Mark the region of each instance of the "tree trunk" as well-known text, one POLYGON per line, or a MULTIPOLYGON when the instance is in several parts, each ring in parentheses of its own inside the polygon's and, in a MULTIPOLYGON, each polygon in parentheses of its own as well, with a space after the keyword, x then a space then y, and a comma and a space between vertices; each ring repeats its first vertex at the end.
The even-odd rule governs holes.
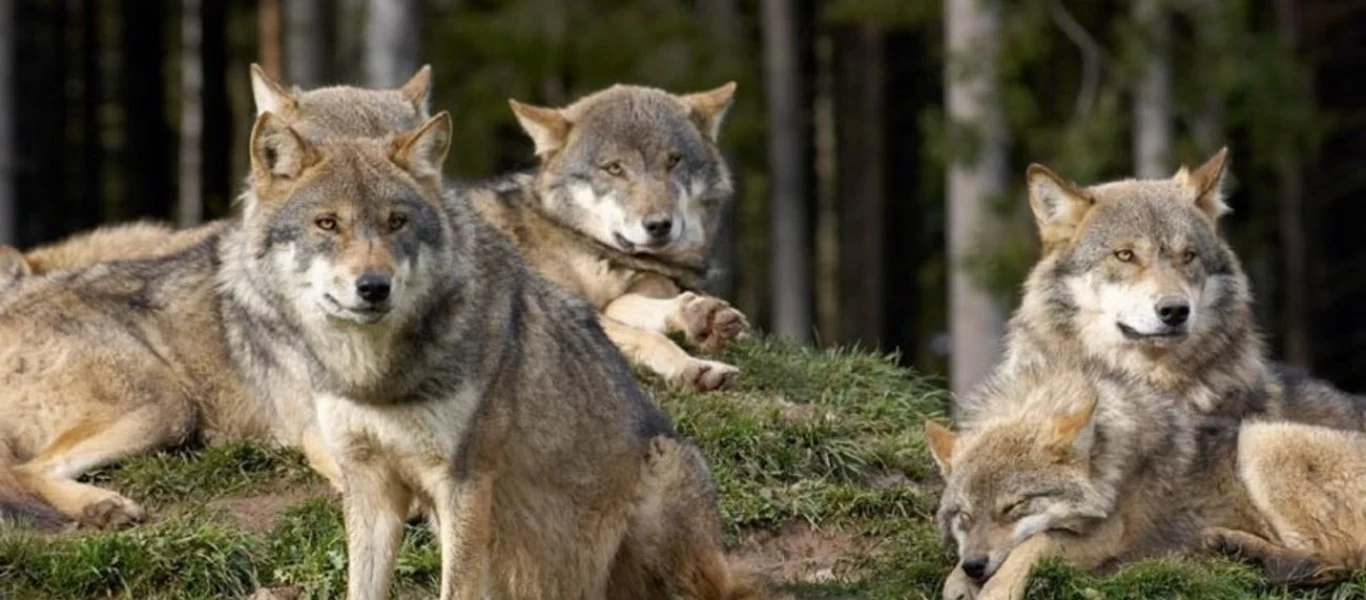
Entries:
MULTIPOLYGON (((1279 205, 1285 300, 1283 320, 1283 359, 1288 363, 1308 369, 1312 367, 1312 281, 1309 239, 1305 212, 1311 208, 1304 192, 1303 167, 1296 147, 1287 145, 1281 149, 1278 163, 1281 176, 1279 205)), ((1298 17, 1295 0, 1276 0, 1276 15, 1279 35, 1286 51, 1298 55, 1298 17)), ((1308 94, 1308 84, 1298 83, 1300 93, 1308 94)))
POLYGON ((883 34, 872 25, 864 24, 844 29, 836 35, 836 82, 838 170, 837 201, 840 213, 839 304, 844 326, 839 333, 841 342, 859 344, 867 348, 880 348, 885 334, 885 225, 887 213, 886 178, 884 167, 884 51, 883 34))
MULTIPOLYGON (((203 79, 201 102, 203 125, 201 141, 201 172, 204 213, 205 218, 215 218, 228 214, 237 190, 238 175, 233 168, 234 130, 243 130, 238 136, 245 137, 252 120, 242 120, 255 111, 244 111, 236 115, 231 108, 228 61, 228 8, 225 2, 211 1, 201 5, 202 42, 201 51, 203 79)), ((241 87, 247 87, 246 81, 241 81, 241 87)))
POLYGON ((279 0, 258 0, 257 8, 258 30, 258 58, 261 68, 272 78, 279 80, 282 75, 281 44, 280 38, 281 18, 279 0))
POLYGON ((798 50, 796 15, 793 0, 762 0, 762 32, 764 51, 764 77, 769 129, 768 147, 771 185, 770 217, 771 221, 771 294, 773 305, 773 334, 788 340, 805 344, 810 338, 812 321, 811 298, 811 244, 808 231, 809 208, 807 170, 803 157, 807 143, 800 96, 804 88, 798 50))
POLYGON ((203 104, 202 99, 204 76, 202 59, 203 23, 201 15, 201 0, 182 0, 181 31, 182 40, 181 67, 180 179, 179 199, 176 220, 180 226, 189 226, 197 224, 203 220, 202 165, 203 104))
POLYGON ((336 12, 333 3, 322 0, 290 0, 286 3, 285 24, 285 50, 287 81, 304 89, 310 89, 330 83, 330 67, 332 28, 332 17, 336 12))
POLYGON ((14 9, 13 0, 0 0, 0 244, 18 244, 17 211, 15 194, 14 131, 12 123, 14 91, 13 61, 15 36, 13 15, 14 9))
POLYGON ((945 83, 947 112, 953 134, 947 182, 948 237, 951 386, 954 393, 963 393, 984 379, 997 359, 1004 326, 1003 311, 998 302, 964 266, 965 260, 990 249, 979 246, 988 243, 999 219, 992 213, 988 202, 1005 192, 1007 135, 999 93, 996 64, 1001 30, 999 7, 990 0, 949 0, 945 10, 948 66, 945 83))
POLYGON ((1134 19, 1143 36, 1142 53, 1142 71, 1135 90, 1134 105, 1134 167, 1136 176, 1142 178, 1161 178, 1170 176, 1173 139, 1173 121, 1171 104, 1170 17, 1161 0, 1136 0, 1132 5, 1134 19))
MULTIPOLYGON (((744 166, 732 160, 730 164, 733 175, 735 190, 734 199, 726 204, 718 224, 715 243, 711 255, 711 266, 712 274, 708 279, 708 292, 737 303, 737 268, 740 258, 739 252, 737 215, 739 200, 744 197, 744 166)), ((735 0, 700 0, 698 4, 699 16, 706 25, 711 43, 722 49, 722 54, 731 54, 740 44, 739 18, 735 0)), ((743 310, 750 307, 739 307, 743 310)))
POLYGON ((131 217, 171 218, 173 199, 172 135, 167 122, 166 81, 163 66, 167 56, 166 27, 166 7, 163 3, 126 0, 122 2, 121 39, 123 54, 121 69, 122 98, 127 132, 123 165, 131 217))
POLYGON ((392 88, 402 84, 421 66, 421 3, 417 0, 369 0, 365 28, 366 53, 365 61, 367 86, 378 88, 392 88))

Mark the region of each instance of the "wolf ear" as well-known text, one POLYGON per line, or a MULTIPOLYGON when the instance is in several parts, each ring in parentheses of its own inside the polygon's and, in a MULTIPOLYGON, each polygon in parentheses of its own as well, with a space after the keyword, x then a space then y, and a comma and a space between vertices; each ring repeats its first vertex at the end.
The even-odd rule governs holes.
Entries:
POLYGON ((950 468, 953 452, 958 438, 954 432, 936 422, 928 420, 924 424, 925 436, 932 454, 942 475, 949 476, 950 468))
POLYGON ((448 112, 442 111, 417 129, 399 136, 395 139, 392 157, 397 164, 411 173, 421 176, 439 176, 451 142, 452 134, 452 121, 448 112))
POLYGON ((428 113, 432 69, 429 64, 425 64, 405 83, 396 90, 412 103, 424 115, 428 113))
POLYGON ((1054 431, 1047 445, 1048 450, 1059 460, 1064 460, 1089 456, 1094 437, 1093 415, 1099 398, 1089 393, 1082 401, 1082 405, 1072 412, 1057 416, 1053 418, 1054 431))
POLYGON ((521 103, 509 98, 509 104, 522 127, 532 139, 535 145, 535 154, 542 157, 564 146, 570 128, 570 123, 561 110, 535 106, 521 103))
POLYGON ((264 112, 257 119, 250 136, 251 166, 254 173, 272 179, 282 179, 287 180, 296 178, 307 168, 317 163, 320 157, 316 151, 299 136, 297 132, 272 112, 264 112))
POLYGON ((19 279, 31 275, 31 269, 23 255, 18 249, 8 245, 0 244, 0 289, 19 279))
POLYGON ((691 118, 695 121, 700 130, 713 142, 718 141, 721 124, 732 103, 737 84, 733 81, 712 90, 689 94, 682 97, 683 102, 688 106, 691 118))
POLYGON ((1224 201, 1223 186, 1226 170, 1228 150, 1225 145, 1202 165, 1193 171, 1189 171, 1183 165, 1172 178, 1178 183, 1194 193, 1196 207, 1212 221, 1216 221, 1221 216, 1228 213, 1230 209, 1224 201))
POLYGON ((252 93, 258 116, 267 112, 282 114, 297 108, 297 100, 292 93, 270 77, 257 63, 252 63, 250 67, 252 93))
POLYGON ((1071 239, 1078 224, 1089 209, 1095 204, 1090 195, 1080 189, 1074 184, 1060 177, 1042 165, 1035 163, 1026 168, 1026 176, 1030 206, 1036 220, 1041 240, 1046 248, 1065 242, 1071 239))

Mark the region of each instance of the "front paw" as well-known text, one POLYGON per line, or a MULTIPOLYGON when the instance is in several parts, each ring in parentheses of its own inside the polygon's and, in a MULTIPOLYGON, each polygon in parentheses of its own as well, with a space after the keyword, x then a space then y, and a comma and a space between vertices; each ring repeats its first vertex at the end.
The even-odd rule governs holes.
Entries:
POLYGON ((724 363, 692 358, 683 370, 670 379, 676 385, 690 386, 697 391, 703 392, 726 388, 731 385, 739 372, 738 368, 724 363))
POLYGON ((943 600, 975 600, 980 592, 980 586, 963 572, 961 568, 955 568, 945 582, 942 596, 943 600))
POLYGON ((679 296, 680 310, 683 323, 683 329, 688 340, 708 352, 719 350, 731 341, 749 332, 750 326, 745 316, 726 302, 718 298, 687 292, 679 296))

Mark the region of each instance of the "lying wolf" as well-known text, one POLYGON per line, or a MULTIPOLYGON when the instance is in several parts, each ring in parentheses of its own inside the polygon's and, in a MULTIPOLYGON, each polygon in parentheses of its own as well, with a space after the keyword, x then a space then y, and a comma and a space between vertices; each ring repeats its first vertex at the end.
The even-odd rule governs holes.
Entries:
MULTIPOLYGON (((1354 430, 1366 429, 1366 401, 1271 364, 1253 316, 1249 284, 1237 258, 1216 230, 1219 217, 1228 211, 1222 191, 1228 153, 1223 149, 1194 171, 1183 167, 1170 179, 1124 180, 1083 187, 1067 181, 1037 163, 1027 170, 1029 199, 1043 247, 1043 257, 1027 277, 1022 303, 1009 322, 1004 360, 998 369, 1003 375, 1038 365, 1089 360, 1156 393, 1187 399, 1204 414, 1237 417, 1249 414, 1354 430)), ((965 417, 989 408, 975 393, 960 398, 957 408, 965 417)))
POLYGON ((1366 563, 1366 434, 1291 423, 1259 423, 1201 417, 1184 400, 1158 394, 1094 368, 1058 366, 1047 369, 1030 367, 988 386, 984 395, 996 410, 961 423, 959 434, 927 421, 926 436, 946 483, 937 518, 942 533, 957 549, 960 561, 944 585, 945 600, 1023 598, 1031 568, 1046 556, 1057 556, 1080 567, 1106 571, 1138 558, 1201 547, 1237 553, 1261 563, 1276 582, 1324 583, 1366 563))

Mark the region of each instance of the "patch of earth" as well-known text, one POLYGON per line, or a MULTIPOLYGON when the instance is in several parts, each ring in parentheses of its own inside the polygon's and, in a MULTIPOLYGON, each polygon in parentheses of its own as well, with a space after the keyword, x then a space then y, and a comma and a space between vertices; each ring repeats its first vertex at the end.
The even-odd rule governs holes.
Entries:
POLYGON ((835 580, 840 560, 859 549, 859 541, 849 533, 832 528, 816 528, 803 521, 794 521, 772 530, 758 530, 748 533, 732 553, 740 564, 773 584, 820 583, 835 580))
POLYGON ((250 533, 264 533, 273 529, 281 514, 291 506, 320 495, 328 495, 332 493, 329 487, 323 484, 314 484, 289 487, 242 496, 233 496, 214 500, 209 503, 209 507, 223 511, 250 533))

